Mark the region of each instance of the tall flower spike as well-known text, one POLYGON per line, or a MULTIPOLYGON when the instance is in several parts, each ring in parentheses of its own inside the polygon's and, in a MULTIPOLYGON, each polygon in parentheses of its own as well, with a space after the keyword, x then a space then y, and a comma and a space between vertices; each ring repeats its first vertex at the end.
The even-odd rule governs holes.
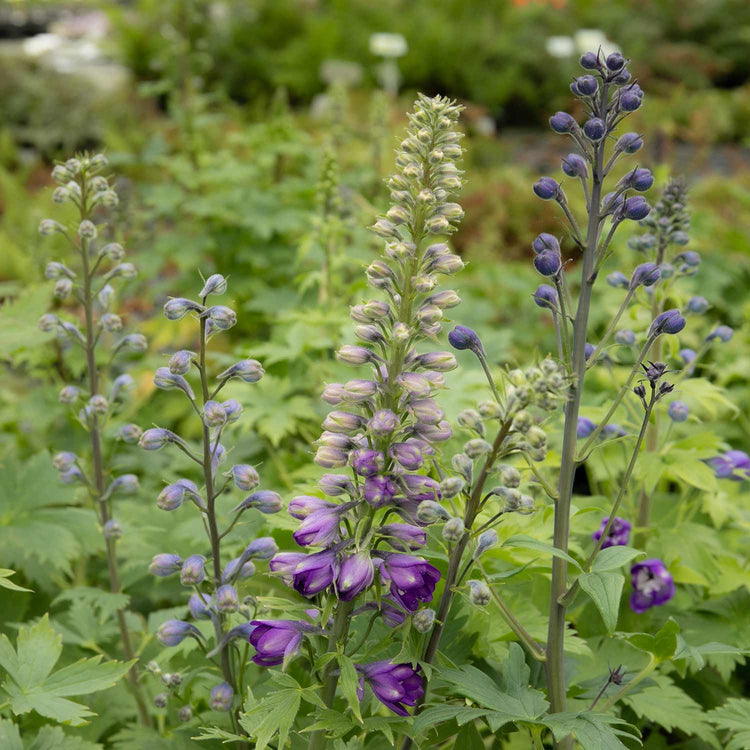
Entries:
MULTIPOLYGON (((125 251, 121 244, 102 240, 111 231, 106 224, 106 209, 117 205, 117 194, 101 173, 108 163, 103 155, 83 154, 53 168, 52 177, 59 184, 52 195, 55 203, 71 202, 77 210, 77 224, 68 228, 49 218, 41 222, 40 233, 44 236, 58 232, 64 235, 71 247, 73 260, 67 262, 51 261, 46 266, 45 277, 54 282, 54 296, 62 304, 71 294, 81 303, 83 314, 76 324, 55 314, 44 314, 38 324, 42 331, 56 333, 65 344, 79 346, 84 353, 86 382, 64 387, 59 395, 61 403, 67 404, 78 413, 79 421, 89 433, 91 460, 65 460, 67 452, 57 453, 54 462, 63 483, 81 482, 85 485, 96 509, 106 548, 110 588, 113 593, 120 593, 121 583, 116 545, 123 532, 121 525, 112 518, 112 506, 117 495, 138 492, 138 478, 132 474, 123 474, 109 483, 107 477, 111 471, 106 458, 113 452, 105 447, 105 434, 118 402, 123 400, 134 384, 131 376, 123 372, 120 355, 126 351, 143 352, 148 347, 141 333, 115 337, 123 327, 123 319, 112 310, 115 287, 137 274, 132 263, 122 263, 125 251), (86 405, 79 411, 81 398, 86 405)), ((140 683, 134 668, 128 673, 141 722, 149 726, 151 721, 140 683)), ((123 654, 126 660, 133 660, 135 656, 125 614, 120 609, 118 619, 123 654)), ((129 424, 120 434, 124 442, 132 443, 140 438, 140 428, 129 424)))

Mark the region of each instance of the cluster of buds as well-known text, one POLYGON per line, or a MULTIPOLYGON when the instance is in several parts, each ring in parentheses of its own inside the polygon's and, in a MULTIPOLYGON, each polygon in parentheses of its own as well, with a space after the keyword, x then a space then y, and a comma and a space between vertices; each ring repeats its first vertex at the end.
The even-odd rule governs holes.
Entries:
MULTIPOLYGON (((651 395, 650 404, 652 405, 674 390, 674 385, 663 380, 668 371, 668 367, 666 363, 656 362, 649 362, 648 365, 642 364, 645 376, 644 381, 649 384, 651 395)), ((649 402, 646 401, 647 389, 642 381, 633 390, 635 394, 639 397, 645 409, 649 409, 649 402)))
MULTIPOLYGON (((429 628, 435 613, 419 607, 430 602, 441 573, 416 552, 427 543, 419 511, 420 505, 441 499, 439 483, 428 474, 438 444, 453 434, 434 396, 445 385, 444 373, 457 367, 455 357, 448 352, 418 351, 417 344, 440 333, 443 311, 460 303, 457 293, 437 290, 439 277, 460 270, 464 264, 439 238, 452 232, 463 211, 450 197, 461 185, 461 174, 455 163, 462 153, 455 125, 460 108, 447 99, 420 97, 396 159, 399 171, 388 180, 393 206, 371 229, 386 242, 383 258, 372 262, 365 273, 371 286, 385 294, 386 299, 371 299, 351 308, 358 343, 340 348, 337 358, 353 366, 370 365, 371 377, 327 385, 321 397, 335 408, 325 419, 314 461, 324 469, 348 469, 345 473, 326 473, 319 481, 321 495, 299 495, 289 502, 289 513, 301 522, 293 536, 299 546, 317 548, 313 553, 283 552, 271 559, 271 570, 304 597, 320 601, 322 611, 333 611, 335 623, 367 611, 380 616, 387 626, 396 627, 412 616, 420 628, 429 628), (386 522, 393 513, 400 521, 386 522), (372 590, 384 588, 382 597, 372 590)), ((406 713, 405 706, 413 706, 422 694, 422 680, 410 665, 380 662, 356 666, 364 682, 370 683, 376 697, 397 713, 406 713), (387 694, 380 689, 381 683, 390 686, 387 694)), ((274 665, 296 653, 313 626, 306 622, 264 621, 263 626, 296 634, 282 653, 264 655, 263 660, 274 665)), ((327 680, 337 679, 328 669, 327 680)))
MULTIPOLYGON (((187 398, 201 423, 202 445, 198 451, 178 435, 163 428, 155 427, 141 432, 138 442, 144 450, 157 450, 172 444, 200 466, 202 486, 187 477, 176 478, 165 486, 156 499, 157 508, 174 512, 186 504, 192 504, 201 516, 208 536, 206 554, 194 553, 185 558, 173 553, 162 553, 154 556, 149 571, 158 578, 179 574, 181 584, 191 591, 187 608, 194 621, 210 621, 213 632, 213 651, 221 653, 222 681, 212 689, 208 702, 213 710, 230 711, 237 689, 236 677, 239 658, 236 653, 235 639, 249 640, 254 628, 250 625, 252 599, 241 601, 239 592, 243 581, 255 574, 255 561, 271 559, 279 549, 271 537, 262 537, 251 541, 237 557, 224 561, 222 554, 222 541, 249 508, 268 515, 280 511, 283 505, 280 494, 260 487, 260 476, 250 464, 236 464, 224 471, 220 470, 229 455, 221 441, 228 427, 240 419, 243 407, 237 399, 219 400, 219 393, 232 379, 254 384, 265 374, 259 362, 253 359, 240 360, 210 379, 207 362, 207 344, 209 337, 227 329, 236 323, 236 314, 230 307, 208 303, 209 299, 227 292, 226 278, 215 273, 206 280, 196 300, 172 297, 164 306, 164 314, 170 320, 177 320, 189 314, 195 316, 199 329, 197 351, 179 350, 171 355, 167 365, 156 370, 154 383, 158 389, 179 391, 187 398), (220 532, 217 506, 233 489, 247 495, 228 512, 232 517, 224 530, 220 532), (195 372, 197 382, 194 390, 188 379, 195 372)), ((181 620, 168 620, 158 628, 157 637, 164 646, 175 646, 188 637, 196 639, 206 649, 208 637, 196 624, 181 620)), ((133 437, 138 432, 130 426, 133 437)))
MULTIPOLYGON (((39 319, 39 329, 55 334, 66 344, 79 347, 86 357, 88 379, 86 384, 67 384, 60 391, 59 400, 73 411, 81 425, 92 435, 92 453, 101 455, 100 445, 102 432, 135 384, 132 377, 121 369, 121 361, 117 357, 127 352, 143 353, 147 347, 146 337, 137 333, 123 335, 123 320, 114 310, 116 283, 134 278, 137 272, 132 264, 124 261, 125 251, 120 243, 107 241, 101 237, 104 225, 94 223, 101 218, 101 209, 117 206, 117 195, 102 172, 106 169, 107 161, 103 154, 81 155, 56 166, 51 174, 57 184, 52 197, 56 203, 72 202, 78 210, 79 220, 77 226, 67 227, 52 219, 43 219, 40 224, 40 233, 44 235, 61 234, 73 249, 77 262, 75 270, 61 261, 50 261, 45 268, 45 277, 54 283, 54 297, 63 305, 70 297, 84 309, 83 321, 69 320, 56 313, 47 313, 39 319), (97 352, 107 346, 109 372, 99 364, 97 352)), ((89 472, 85 467, 84 461, 72 452, 64 451, 54 455, 53 462, 64 484, 80 483, 86 486, 99 505, 101 529, 107 539, 116 540, 122 533, 121 525, 110 517, 109 501, 117 494, 134 494, 138 489, 138 479, 133 473, 106 478, 106 469, 99 459, 89 472)))

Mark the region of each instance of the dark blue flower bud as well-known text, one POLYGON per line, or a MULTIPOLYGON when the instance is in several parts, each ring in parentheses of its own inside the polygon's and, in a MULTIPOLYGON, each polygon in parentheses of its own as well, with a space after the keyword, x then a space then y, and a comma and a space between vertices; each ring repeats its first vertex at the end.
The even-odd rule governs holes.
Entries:
POLYGON ((549 285, 543 284, 538 287, 533 296, 535 304, 540 307, 554 310, 557 308, 558 300, 556 289, 549 285))
POLYGON ((588 167, 585 159, 579 155, 572 152, 562 159, 562 170, 567 176, 575 178, 579 177, 588 178, 588 167))
POLYGON ((581 67, 591 70, 599 68, 599 59, 597 54, 593 52, 587 52, 582 55, 579 62, 580 62, 581 67))
POLYGON ((548 277, 554 276, 560 271, 561 265, 561 256, 553 251, 544 251, 534 257, 534 265, 537 271, 542 275, 548 277))
POLYGON ((576 88, 580 95, 587 96, 592 96, 598 91, 598 83, 595 77, 591 75, 584 75, 579 77, 575 80, 576 88))
POLYGON ((637 110, 642 104, 643 94, 633 90, 626 90, 621 93, 619 99, 619 104, 621 109, 626 112, 632 112, 637 110))
POLYGON ((278 553, 278 547, 272 537, 261 537, 252 541, 245 550, 243 555, 249 559, 269 559, 278 553))
POLYGON ((625 58, 618 52, 614 52, 607 56, 606 61, 606 65, 609 70, 615 72, 620 71, 625 65, 625 58))
POLYGON ((165 577, 173 574, 179 571, 182 565, 182 560, 179 555, 166 553, 162 553, 154 556, 150 565, 149 570, 152 575, 159 577, 165 577))
POLYGON ((180 577, 182 585, 190 586, 199 584, 204 580, 205 576, 204 566, 206 561, 204 556, 197 554, 188 557, 183 564, 180 573, 180 577))
POLYGON ((535 253, 538 254, 546 250, 550 250, 558 253, 559 255, 561 248, 558 240, 554 235, 547 233, 540 233, 535 239, 532 244, 532 247, 535 253))
POLYGON ((675 262, 680 263, 689 268, 697 267, 700 264, 701 260, 700 254, 694 251, 686 251, 675 257, 675 262))
POLYGON ((689 408, 687 404, 681 401, 673 401, 668 408, 668 416, 675 422, 685 422, 689 415, 689 408))
POLYGON ((678 333, 685 328, 686 323, 685 319, 677 309, 670 309, 657 316, 652 323, 649 331, 650 335, 673 334, 678 333))
POLYGON ((687 308, 691 313, 700 314, 704 313, 709 307, 709 303, 707 299, 701 296, 697 296, 690 299, 687 304, 687 308))
POLYGON ((651 188, 654 182, 654 178, 650 170, 643 168, 636 168, 625 175, 618 183, 619 187, 631 188, 639 191, 644 192, 651 188))
POLYGON ((474 352, 479 356, 484 356, 484 351, 481 341, 476 333, 471 329, 465 326, 458 325, 448 333, 448 340, 451 346, 458 350, 470 350, 474 352))
POLYGON ((575 130, 577 126, 575 119, 569 114, 565 112, 559 111, 551 117, 549 121, 551 129, 558 134, 564 134, 569 133, 575 130))
POLYGON ((577 425, 577 437, 580 439, 589 437, 595 430, 597 426, 593 421, 585 417, 579 417, 577 425))
POLYGON ((585 348, 585 357, 587 361, 592 358, 596 351, 596 346, 586 341, 585 348))
POLYGON ((541 177, 533 186, 533 191, 541 200, 548 200, 559 199, 561 196, 561 189, 559 184, 553 179, 549 177, 541 177))
POLYGON ((209 701, 210 708, 215 711, 230 711, 234 696, 233 688, 226 682, 222 682, 211 690, 209 701))
POLYGON ((583 127, 583 131, 585 135, 590 141, 595 142, 601 141, 604 137, 606 133, 606 125, 604 121, 596 116, 587 120, 583 127))
POLYGON ((682 359, 685 364, 689 364, 693 362, 696 356, 696 352, 689 348, 684 348, 679 351, 678 356, 682 359))
POLYGON ((619 85, 623 85, 627 83, 631 79, 631 75, 627 68, 623 67, 619 73, 613 78, 613 82, 619 85))
POLYGON ((646 262, 637 266, 630 281, 629 288, 634 289, 641 285, 646 286, 651 286, 657 282, 661 276, 661 268, 655 264, 650 262, 646 262))
POLYGON ((643 145, 643 139, 636 133, 630 132, 622 135, 618 140, 615 146, 615 151, 631 154, 635 153, 641 149, 643 145))
POLYGON ((710 341, 717 339, 725 343, 731 340, 734 332, 731 327, 724 325, 720 325, 706 337, 706 341, 710 341))
POLYGON ((643 219, 651 212, 651 207, 642 196, 633 196, 626 199, 620 210, 623 217, 629 219, 638 221, 643 219))

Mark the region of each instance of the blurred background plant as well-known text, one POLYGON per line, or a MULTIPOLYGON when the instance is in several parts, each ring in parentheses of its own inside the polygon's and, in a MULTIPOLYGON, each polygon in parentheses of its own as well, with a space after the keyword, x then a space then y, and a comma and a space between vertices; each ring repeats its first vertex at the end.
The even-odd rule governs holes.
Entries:
MULTIPOLYGON (((267 371, 237 431, 236 452, 261 470, 265 485, 287 497, 318 479, 308 453, 325 412, 319 391, 348 374, 333 356, 350 327, 346 306, 364 299, 363 269, 379 246, 365 228, 387 204, 382 182, 415 91, 454 97, 466 106, 465 217, 453 243, 467 265, 460 278, 461 323, 480 330, 493 367, 523 364, 557 349, 551 320, 530 307, 536 277, 528 262, 532 239, 550 227, 528 184, 558 164, 565 147, 545 132, 548 112, 570 109, 573 99, 564 95, 580 53, 594 47, 625 50, 635 60, 634 75, 647 91, 648 105, 634 115, 632 129, 647 134, 639 163, 652 169, 659 186, 682 174, 689 185, 693 249, 704 258, 699 277, 685 280, 681 304, 698 294, 711 302, 706 322, 686 329, 680 343, 697 350, 712 324, 734 327, 732 341, 711 347, 678 397, 689 404, 691 418, 672 432, 684 441, 713 432, 716 450, 747 448, 750 432, 746 403, 750 377, 750 170, 750 5, 744 0, 578 1, 367 0, 133 0, 129 2, 30 0, 0 6, 0 254, 0 353, 4 369, 0 389, 0 449, 4 499, 43 493, 61 514, 77 500, 35 456, 52 446, 73 444, 76 427, 56 406, 63 375, 58 356, 35 325, 49 301, 42 274, 48 253, 36 231, 51 196, 50 164, 80 148, 103 150, 116 173, 120 203, 113 216, 141 272, 123 313, 152 343, 150 352, 130 370, 136 382, 129 410, 144 427, 153 423, 189 435, 190 411, 176 400, 154 399, 151 375, 190 334, 156 314, 167 295, 219 270, 229 276, 239 321, 217 344, 217 358, 259 358, 267 371)), ((677 581, 698 591, 710 584, 716 598, 691 616, 689 627, 723 642, 750 635, 738 616, 750 602, 750 570, 735 551, 747 540, 747 483, 704 480, 693 501, 704 526, 686 520, 697 539, 692 559, 670 566, 677 581)), ((0 588, 0 628, 14 640, 15 624, 50 613, 68 662, 96 652, 100 628, 110 628, 116 605, 95 598, 75 571, 99 540, 92 517, 51 561, 29 554, 13 579, 35 595, 0 588)), ((120 539, 123 578, 134 611, 148 615, 148 631, 185 613, 179 584, 151 579, 145 565, 169 537, 174 551, 197 548, 203 532, 198 524, 171 524, 145 499, 159 494, 156 478, 185 467, 158 453, 122 456, 122 469, 143 477, 142 496, 121 498, 118 514, 123 526, 141 529, 120 539)), ((116 702, 123 684, 89 697, 88 706, 98 714, 86 728, 64 730, 75 741, 127 748, 192 747, 190 726, 163 715, 164 741, 131 728, 116 702)), ((715 656, 709 676, 679 675, 678 683, 706 709, 747 688, 750 676, 738 657, 715 656)), ((513 634, 468 609, 465 638, 446 638, 456 658, 498 665, 513 634)), ((580 512, 581 540, 595 530, 611 479, 624 469, 624 451, 614 444, 587 466, 592 512, 580 512)), ((480 398, 485 375, 469 361, 444 395, 443 406, 451 418, 480 398)), ((546 563, 525 556, 504 561, 529 567, 512 580, 509 597, 539 638, 543 602, 522 601, 518 593, 546 563)), ((615 362, 591 372, 592 418, 615 377, 624 380, 628 367, 615 362)), ((651 713, 649 748, 685 740, 685 733, 651 713)), ((620 293, 603 285, 591 324, 602 330, 619 304, 620 293)), ((278 515, 251 534, 273 534, 280 546, 290 548, 293 526, 278 515)), ((187 674, 199 656, 181 645, 159 669, 187 674)), ((685 547, 677 526, 663 534, 673 564, 685 547)), ((629 266, 634 258, 625 234, 614 241, 616 259, 629 266)), ((23 518, 2 513, 0 535, 10 535, 23 518)), ((248 593, 272 595, 274 585, 258 576, 248 593)), ((143 644, 140 659, 163 659, 154 640, 143 644)), ((661 482, 665 498, 674 494, 672 467, 661 482)), ((41 725, 29 717, 23 736, 35 737, 41 725)), ((613 646, 607 654, 615 665, 622 654, 613 646)), ((602 638, 594 625, 580 637, 602 638)))

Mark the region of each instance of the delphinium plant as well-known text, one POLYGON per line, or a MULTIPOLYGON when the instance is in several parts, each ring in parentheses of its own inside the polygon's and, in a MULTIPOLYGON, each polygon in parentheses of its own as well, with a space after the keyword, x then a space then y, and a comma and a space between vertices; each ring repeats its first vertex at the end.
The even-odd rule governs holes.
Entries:
MULTIPOLYGON (((143 431, 138 444, 148 452, 169 446, 185 453, 196 466, 195 480, 183 476, 167 483, 155 502, 160 509, 170 512, 189 507, 199 514, 206 534, 205 548, 183 555, 168 550, 153 557, 149 571, 158 578, 179 574, 182 585, 191 592, 186 607, 193 621, 169 619, 158 628, 157 637, 164 646, 174 647, 190 636, 207 655, 206 672, 214 684, 208 696, 191 693, 197 704, 203 699, 213 711, 229 712, 234 730, 238 731, 237 717, 242 703, 245 656, 234 641, 250 636, 248 602, 240 599, 241 583, 255 572, 254 560, 268 560, 278 549, 270 537, 259 537, 245 544, 240 555, 229 559, 226 546, 237 547, 236 541, 228 537, 248 509, 271 515, 282 509, 281 497, 271 490, 259 489, 260 479, 255 467, 240 462, 225 468, 230 450, 223 442, 244 410, 238 399, 219 400, 222 389, 233 380, 256 384, 265 372, 257 360, 246 358, 215 374, 211 370, 213 363, 208 347, 210 339, 236 325, 236 312, 225 305, 213 304, 215 297, 226 293, 227 280, 218 273, 207 278, 196 300, 178 297, 169 299, 164 306, 164 316, 173 322, 190 315, 196 320, 196 349, 174 351, 166 366, 158 368, 153 379, 158 389, 179 391, 190 403, 200 426, 198 446, 167 429, 155 427, 143 431), (232 490, 247 494, 239 503, 229 499, 232 490), (195 391, 188 381, 192 374, 196 383, 195 391), (200 628, 200 621, 206 621, 207 628, 200 628)), ((179 672, 162 673, 158 665, 150 665, 152 671, 160 673, 167 689, 156 696, 157 707, 166 708, 170 700, 184 704, 177 710, 180 721, 191 720, 192 713, 179 672)))
MULTIPOLYGON (((56 333, 64 350, 77 350, 82 356, 82 381, 66 384, 60 392, 59 401, 66 405, 89 436, 90 456, 80 456, 68 449, 55 454, 53 461, 62 482, 85 487, 95 507, 105 544, 110 592, 119 594, 122 588, 116 542, 124 531, 114 512, 117 495, 136 493, 139 487, 138 477, 132 473, 118 474, 113 456, 118 443, 135 444, 141 435, 138 427, 129 423, 113 431, 113 422, 135 381, 125 370, 127 353, 143 353, 148 346, 145 337, 138 333, 123 334, 123 320, 116 312, 116 287, 137 275, 134 265, 124 260, 126 251, 119 242, 109 241, 115 230, 106 224, 107 210, 118 204, 117 194, 106 177, 107 159, 103 154, 82 154, 54 167, 52 176, 57 184, 52 197, 56 203, 73 203, 76 215, 75 223, 67 226, 53 219, 43 219, 39 228, 43 236, 61 235, 72 252, 72 261, 49 261, 44 274, 54 282, 54 295, 61 307, 59 313, 46 313, 38 323, 43 331, 56 333)), ((134 659, 135 653, 125 609, 118 609, 116 613, 123 655, 129 661, 134 659)), ((142 723, 150 725, 150 716, 134 666, 129 673, 130 683, 142 723)))

